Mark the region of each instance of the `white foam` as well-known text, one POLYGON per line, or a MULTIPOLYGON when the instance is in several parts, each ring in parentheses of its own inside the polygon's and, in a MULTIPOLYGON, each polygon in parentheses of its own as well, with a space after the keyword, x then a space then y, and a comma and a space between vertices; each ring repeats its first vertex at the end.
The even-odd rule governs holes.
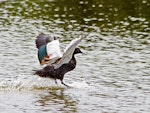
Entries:
POLYGON ((74 88, 85 89, 86 88, 90 88, 89 84, 85 81, 80 81, 82 82, 74 82, 68 85, 74 88))
MULTIPOLYGON (((14 77, 7 79, 2 80, 0 83, 0 90, 25 90, 42 89, 52 88, 56 89, 63 88, 67 88, 67 87, 61 84, 60 80, 57 80, 57 84, 56 85, 55 80, 47 78, 42 78, 38 76, 34 75, 30 74, 32 75, 19 74, 14 77)), ((82 89, 86 89, 84 88, 88 89, 90 88, 89 84, 85 81, 84 80, 82 80, 77 81, 73 81, 70 83, 65 83, 69 86, 73 88, 82 89)))
POLYGON ((7 79, 2 81, 1 80, 0 86, 0 90, 17 90, 28 89, 32 89, 30 90, 34 89, 47 88, 60 87, 60 86, 56 84, 54 80, 46 78, 41 78, 37 76, 30 75, 26 75, 23 74, 19 75, 18 76, 13 78, 13 77, 8 80, 7 79))

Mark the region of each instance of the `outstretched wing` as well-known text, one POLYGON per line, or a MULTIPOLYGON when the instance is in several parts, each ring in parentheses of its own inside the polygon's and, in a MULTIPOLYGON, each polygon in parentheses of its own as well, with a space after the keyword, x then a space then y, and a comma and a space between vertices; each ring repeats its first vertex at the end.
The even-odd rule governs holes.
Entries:
POLYGON ((63 65, 64 64, 69 63, 70 59, 71 60, 73 53, 75 49, 78 44, 84 37, 80 37, 82 38, 77 38, 71 41, 69 45, 68 45, 64 51, 64 53, 61 59, 58 63, 54 64, 54 68, 56 69, 63 65))
POLYGON ((45 63, 45 59, 47 55, 46 46, 47 45, 43 45, 39 47, 41 48, 38 49, 38 58, 41 65, 44 65, 45 63))
POLYGON ((53 65, 56 61, 62 57, 62 53, 61 53, 59 40, 54 40, 50 42, 46 45, 47 54, 49 57, 45 63, 48 65, 53 65))
POLYGON ((47 44, 47 41, 53 41, 54 39, 54 37, 52 37, 47 34, 44 34, 42 33, 38 36, 37 36, 35 41, 36 45, 36 46, 38 49, 42 46, 47 44))
POLYGON ((42 34, 44 33, 40 34, 39 37, 38 35, 35 41, 36 45, 36 46, 38 49, 38 58, 41 65, 47 64, 50 65, 54 62, 55 62, 55 60, 61 57, 62 57, 61 50, 60 52, 60 47, 59 40, 54 40, 55 38, 50 36, 46 34, 42 34))
POLYGON ((61 53, 59 40, 54 40, 50 42, 46 45, 46 47, 47 53, 49 57, 49 60, 56 58, 58 58, 62 57, 62 53, 61 53))

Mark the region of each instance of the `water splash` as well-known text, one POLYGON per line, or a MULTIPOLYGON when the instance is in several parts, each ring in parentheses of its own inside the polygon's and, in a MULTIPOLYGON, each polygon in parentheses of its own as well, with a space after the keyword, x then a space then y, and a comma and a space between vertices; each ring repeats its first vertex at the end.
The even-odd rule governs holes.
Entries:
POLYGON ((6 90, 36 90, 51 89, 60 89, 64 88, 64 87, 58 84, 55 84, 55 81, 50 79, 45 78, 41 78, 37 76, 29 75, 27 75, 21 74, 17 76, 12 78, 1 80, 0 86, 0 90, 3 90, 1 91, 6 90))
MULTIPOLYGON (((1 80, 0 85, 0 89, 1 91, 18 90, 50 90, 48 89, 54 90, 67 88, 67 87, 61 84, 59 80, 57 80, 57 85, 53 79, 43 78, 37 76, 31 75, 19 74, 21 75, 16 76, 12 78, 1 80)), ((83 82, 73 82, 69 84, 68 84, 71 88, 75 88, 80 89, 88 88, 90 87, 86 81, 81 81, 83 82)))
POLYGON ((71 86, 73 88, 81 89, 90 88, 89 84, 85 81, 81 81, 83 82, 74 82, 68 85, 71 86))

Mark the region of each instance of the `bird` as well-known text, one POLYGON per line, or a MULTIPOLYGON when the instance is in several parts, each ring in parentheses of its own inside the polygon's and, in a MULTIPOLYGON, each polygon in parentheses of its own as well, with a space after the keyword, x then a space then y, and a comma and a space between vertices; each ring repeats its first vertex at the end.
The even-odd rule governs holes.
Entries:
POLYGON ((34 70, 35 71, 34 74, 39 76, 42 77, 54 79, 56 84, 57 84, 57 79, 58 79, 62 82, 60 83, 68 87, 69 87, 68 85, 63 82, 64 76, 67 72, 71 71, 74 69, 75 69, 77 62, 75 56, 75 55, 80 53, 83 54, 83 53, 80 48, 76 47, 83 38, 85 38, 86 37, 82 37, 73 39, 65 49, 63 53, 61 52, 60 48, 60 44, 58 39, 57 38, 57 37, 42 33, 38 35, 35 40, 35 43, 38 50, 38 58, 40 65, 44 66, 43 67, 42 69, 34 70))

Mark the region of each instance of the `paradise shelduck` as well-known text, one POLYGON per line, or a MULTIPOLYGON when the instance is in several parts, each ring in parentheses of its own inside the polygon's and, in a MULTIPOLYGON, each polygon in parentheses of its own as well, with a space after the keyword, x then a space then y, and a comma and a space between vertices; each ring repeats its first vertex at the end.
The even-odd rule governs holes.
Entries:
POLYGON ((38 58, 41 65, 46 65, 42 68, 44 69, 37 70, 36 69, 34 74, 41 76, 39 77, 44 77, 51 78, 55 80, 55 83, 57 83, 56 79, 59 79, 63 85, 68 86, 63 81, 64 75, 68 72, 72 70, 76 67, 76 63, 75 54, 82 53, 82 51, 78 48, 75 47, 79 44, 78 43, 85 37, 77 38, 71 41, 69 45, 68 45, 64 51, 64 52, 62 55, 60 48, 59 40, 53 36, 52 36, 45 34, 41 33, 40 35, 36 37, 35 44, 36 42, 36 46, 38 49, 38 58))

